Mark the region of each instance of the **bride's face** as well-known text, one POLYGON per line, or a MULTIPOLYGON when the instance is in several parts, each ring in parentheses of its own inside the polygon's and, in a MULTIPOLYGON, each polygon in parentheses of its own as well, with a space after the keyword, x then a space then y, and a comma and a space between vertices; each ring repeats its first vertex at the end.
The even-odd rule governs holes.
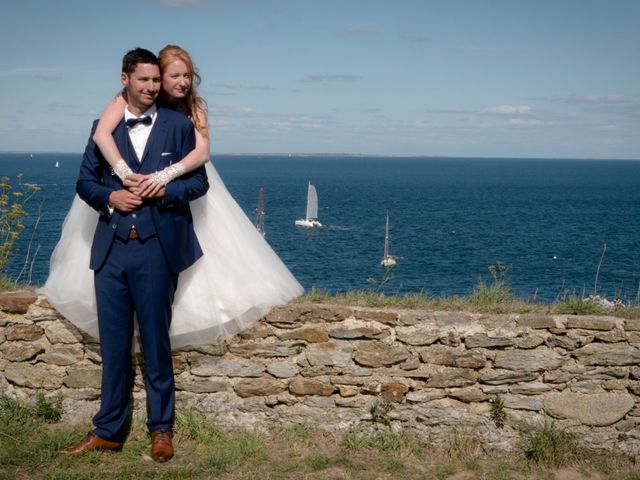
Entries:
POLYGON ((162 79, 162 88, 167 95, 176 99, 181 99, 186 96, 191 86, 192 78, 191 73, 188 69, 186 64, 181 60, 178 59, 167 65, 163 72, 162 79))

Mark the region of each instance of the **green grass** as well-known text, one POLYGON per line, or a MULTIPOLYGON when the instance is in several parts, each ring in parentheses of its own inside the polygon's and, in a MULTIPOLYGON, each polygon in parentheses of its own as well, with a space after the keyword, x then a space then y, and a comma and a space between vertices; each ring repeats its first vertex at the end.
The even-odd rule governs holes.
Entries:
POLYGON ((608 315, 631 319, 640 319, 640 305, 632 304, 613 311, 608 311, 593 303, 584 301, 573 295, 552 303, 534 303, 516 298, 506 282, 499 280, 489 284, 480 280, 469 296, 452 296, 434 297, 423 293, 390 295, 374 290, 356 290, 334 294, 314 288, 296 300, 297 303, 319 303, 376 308, 390 308, 472 312, 473 313, 493 313, 497 314, 512 313, 525 314, 523 313, 608 315))
POLYGON ((564 429, 558 427, 555 422, 546 419, 543 424, 532 427, 523 434, 524 450, 526 457, 535 463, 551 467, 560 467, 576 461, 582 460, 588 457, 588 451, 579 445, 577 435, 564 429))
POLYGON ((606 472, 606 479, 638 479, 636 467, 629 459, 619 456, 617 463, 592 456, 585 459, 576 436, 549 423, 533 428, 523 436, 523 450, 494 456, 483 452, 474 431, 454 430, 448 445, 435 445, 430 438, 410 428, 395 429, 376 423, 354 428, 342 434, 332 433, 306 425, 276 425, 264 431, 242 430, 222 431, 210 417, 191 409, 178 409, 175 437, 176 457, 166 464, 156 464, 149 456, 150 441, 142 417, 135 417, 129 438, 122 453, 92 452, 80 458, 69 457, 58 454, 60 449, 81 439, 87 429, 47 421, 48 411, 55 408, 56 399, 45 409, 37 406, 37 400, 27 406, 0 395, 0 479, 84 480, 102 478, 118 480, 141 479, 199 479, 222 478, 228 480, 252 479, 269 480, 306 478, 399 479, 448 478, 459 473, 468 478, 553 478, 553 469, 564 465, 587 472, 606 472))

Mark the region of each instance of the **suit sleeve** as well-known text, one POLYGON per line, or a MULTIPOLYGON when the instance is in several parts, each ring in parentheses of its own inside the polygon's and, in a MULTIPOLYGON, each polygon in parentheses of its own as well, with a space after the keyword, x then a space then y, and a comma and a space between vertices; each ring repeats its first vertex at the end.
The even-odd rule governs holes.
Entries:
MULTIPOLYGON (((166 185, 165 195, 162 203, 166 204, 175 203, 181 203, 185 204, 202 196, 208 191, 209 185, 207 175, 204 166, 187 173, 166 185)), ((181 146, 181 158, 184 158, 189 152, 195 148, 195 132, 193 124, 190 121, 183 126, 184 140, 181 146)))
POLYGON ((104 173, 103 171, 104 165, 99 159, 99 149, 92 139, 93 134, 97 125, 97 120, 93 126, 89 140, 84 153, 79 175, 76 185, 76 191, 83 200, 102 215, 109 215, 108 200, 111 193, 115 189, 104 185, 103 178, 104 173))

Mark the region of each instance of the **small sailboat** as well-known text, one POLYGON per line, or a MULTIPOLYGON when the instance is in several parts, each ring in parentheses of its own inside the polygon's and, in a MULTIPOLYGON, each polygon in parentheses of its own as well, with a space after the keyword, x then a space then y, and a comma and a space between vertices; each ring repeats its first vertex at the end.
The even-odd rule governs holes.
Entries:
POLYGON ((385 229, 384 244, 384 254, 383 258, 380 263, 384 267, 393 267, 396 263, 396 257, 389 254, 389 216, 387 212, 386 219, 385 229))
POLYGON ((258 207, 256 209, 256 222, 255 226, 258 231, 263 237, 265 236, 264 217, 265 213, 264 206, 264 191, 263 187, 260 187, 258 207))
POLYGON ((295 220, 295 225, 298 226, 307 228, 322 227, 322 224, 317 220, 318 208, 318 200, 316 188, 309 181, 307 197, 306 215, 305 219, 301 219, 295 220))
POLYGON ((57 169, 59 166, 59 161, 56 161, 55 166, 57 169))

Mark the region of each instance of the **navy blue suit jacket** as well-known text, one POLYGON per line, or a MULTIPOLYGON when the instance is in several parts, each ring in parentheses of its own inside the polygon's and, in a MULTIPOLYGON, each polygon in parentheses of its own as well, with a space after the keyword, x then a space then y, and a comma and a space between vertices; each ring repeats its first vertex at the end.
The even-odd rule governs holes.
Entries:
MULTIPOLYGON (((186 269, 203 254, 194 231, 189 202, 205 194, 209 187, 207 176, 203 166, 167 184, 164 198, 146 200, 139 209, 148 209, 157 235, 171 270, 178 273, 186 269)), ((99 149, 90 137, 84 154, 76 187, 78 195, 100 214, 94 237, 91 251, 90 268, 97 271, 103 265, 108 254, 120 221, 125 221, 128 215, 119 212, 109 213, 108 198, 112 191, 124 188, 120 180, 101 154, 99 149)), ((182 114, 163 108, 158 108, 156 118, 143 155, 142 162, 138 162, 123 120, 114 131, 113 136, 124 159, 134 172, 144 174, 152 173, 180 160, 195 147, 195 136, 193 123, 182 114)), ((97 124, 97 120, 92 127, 92 136, 97 124)))

